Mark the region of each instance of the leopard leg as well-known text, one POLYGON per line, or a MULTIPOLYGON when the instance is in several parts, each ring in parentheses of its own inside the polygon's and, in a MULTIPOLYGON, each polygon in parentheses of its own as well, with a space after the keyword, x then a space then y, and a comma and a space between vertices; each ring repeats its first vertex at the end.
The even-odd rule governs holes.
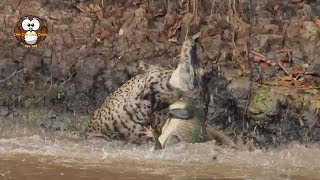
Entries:
POLYGON ((143 132, 139 133, 141 134, 143 139, 151 139, 151 140, 153 144, 151 151, 152 149, 152 151, 160 149, 162 149, 161 146, 161 144, 158 138, 159 138, 160 134, 157 133, 155 129, 150 126, 143 128, 143 132))

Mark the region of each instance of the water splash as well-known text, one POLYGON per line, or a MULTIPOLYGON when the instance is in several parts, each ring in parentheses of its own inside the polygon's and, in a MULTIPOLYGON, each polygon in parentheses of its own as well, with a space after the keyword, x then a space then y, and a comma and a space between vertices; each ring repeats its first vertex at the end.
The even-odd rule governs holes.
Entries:
POLYGON ((265 177, 285 179, 293 177, 310 178, 320 177, 320 155, 320 149, 318 145, 306 147, 297 143, 288 145, 277 149, 265 152, 261 150, 257 150, 252 152, 230 149, 217 146, 212 142, 193 144, 181 143, 165 149, 156 151, 151 151, 151 145, 147 145, 137 146, 118 141, 108 142, 102 139, 83 139, 73 134, 63 132, 54 134, 31 128, 18 126, 9 128, 2 129, 0 135, 0 169, 0 173, 7 173, 3 176, 12 175, 15 171, 11 169, 4 169, 5 166, 1 166, 1 161, 6 161, 6 164, 16 162, 33 162, 36 166, 38 162, 43 167, 54 165, 65 172, 55 172, 65 178, 67 174, 75 169, 99 172, 91 174, 94 176, 100 175, 104 176, 107 172, 120 174, 126 177, 139 174, 139 177, 156 175, 159 176, 165 176, 169 178, 204 177, 208 178, 213 177, 252 178, 263 178, 265 177))

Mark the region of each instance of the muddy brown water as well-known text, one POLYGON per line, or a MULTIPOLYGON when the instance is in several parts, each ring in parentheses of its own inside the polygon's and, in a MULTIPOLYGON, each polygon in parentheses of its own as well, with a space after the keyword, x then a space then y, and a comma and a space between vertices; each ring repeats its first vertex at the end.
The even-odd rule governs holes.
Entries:
POLYGON ((37 180, 64 179, 68 180, 89 179, 209 179, 320 179, 320 147, 316 145, 307 147, 295 143, 278 149, 265 152, 260 150, 250 152, 243 150, 235 150, 216 146, 214 142, 210 142, 199 144, 186 144, 182 143, 162 150, 152 151, 150 145, 137 146, 126 144, 117 141, 113 142, 107 142, 102 139, 83 139, 75 135, 68 133, 51 133, 38 129, 16 125, 9 127, 0 127, 0 179, 16 179, 37 180))

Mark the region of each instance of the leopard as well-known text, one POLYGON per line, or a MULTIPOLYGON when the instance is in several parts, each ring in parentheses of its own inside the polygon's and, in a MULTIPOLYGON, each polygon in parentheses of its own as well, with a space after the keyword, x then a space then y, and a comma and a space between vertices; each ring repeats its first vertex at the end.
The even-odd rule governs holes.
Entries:
POLYGON ((159 133, 160 135, 160 126, 165 122, 161 122, 165 117, 165 108, 181 95, 177 92, 172 90, 172 86, 168 83, 172 72, 171 70, 154 70, 149 72, 141 74, 131 79, 114 92, 113 94, 106 99, 99 109, 95 110, 93 117, 87 126, 86 132, 88 137, 97 136, 105 137, 109 139, 125 140, 133 143, 140 144, 144 141, 148 141, 151 138, 156 138, 159 133))
MULTIPOLYGON (((138 75, 130 79, 108 97, 99 108, 94 111, 93 116, 87 125, 84 133, 87 138, 96 136, 106 138, 112 140, 123 140, 137 144, 141 144, 145 142, 158 142, 158 137, 160 136, 162 128, 168 118, 168 106, 173 103, 190 92, 198 88, 194 88, 197 84, 196 78, 197 74, 197 70, 195 61, 196 45, 195 41, 187 37, 182 46, 179 63, 176 69, 168 69, 158 68, 138 75)), ((192 92, 191 98, 194 94, 192 92)))

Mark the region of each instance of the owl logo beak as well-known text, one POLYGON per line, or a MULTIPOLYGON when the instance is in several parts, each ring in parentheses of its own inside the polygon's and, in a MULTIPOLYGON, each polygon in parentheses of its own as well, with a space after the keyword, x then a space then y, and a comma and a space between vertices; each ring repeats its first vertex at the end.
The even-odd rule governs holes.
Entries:
POLYGON ((29 31, 32 31, 34 29, 30 28, 29 27, 29 31))

